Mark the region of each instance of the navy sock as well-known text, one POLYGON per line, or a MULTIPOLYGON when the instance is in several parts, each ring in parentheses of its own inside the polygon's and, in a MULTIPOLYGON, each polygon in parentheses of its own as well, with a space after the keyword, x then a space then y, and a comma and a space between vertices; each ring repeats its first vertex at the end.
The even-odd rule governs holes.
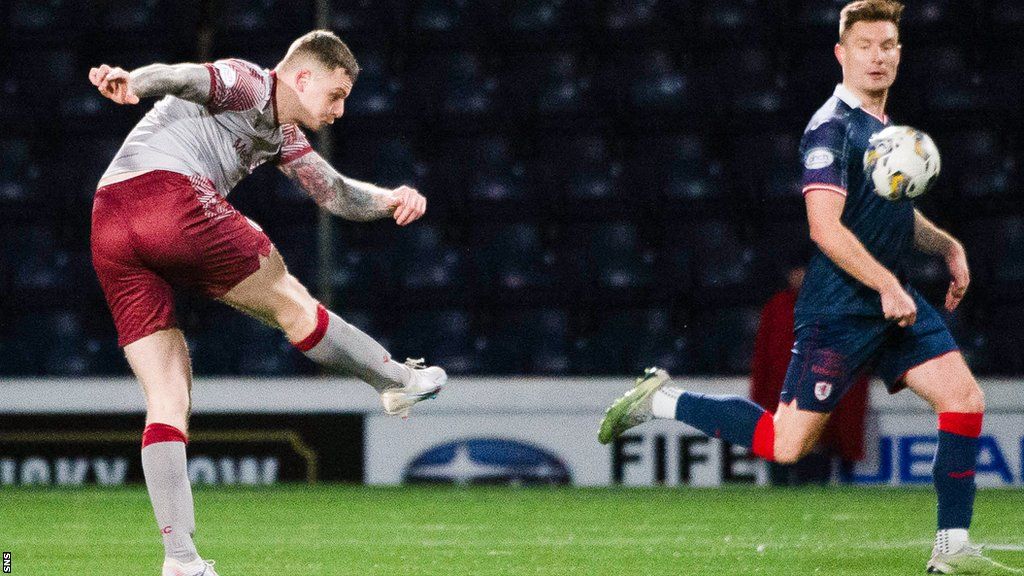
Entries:
MULTIPOLYGON (((770 431, 771 440, 768 445, 768 449, 774 445, 774 428, 772 424, 771 415, 756 404, 740 396, 715 396, 683 391, 677 402, 675 418, 696 428, 710 437, 721 438, 729 443, 750 448, 755 446, 755 431, 760 427, 762 436, 770 431)), ((771 460, 771 454, 769 449, 767 454, 757 454, 767 459, 771 460)))
POLYGON ((957 528, 966 529, 970 526, 976 489, 975 470, 982 417, 981 413, 940 413, 939 418, 938 445, 936 450, 933 469, 933 475, 938 503, 938 530, 957 528))

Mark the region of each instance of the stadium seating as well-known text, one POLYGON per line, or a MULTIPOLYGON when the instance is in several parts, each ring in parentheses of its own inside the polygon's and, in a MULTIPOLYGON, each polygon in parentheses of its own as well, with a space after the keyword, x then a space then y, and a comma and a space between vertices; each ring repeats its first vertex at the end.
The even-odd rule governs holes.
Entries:
MULTIPOLYGON (((319 262, 316 209, 306 196, 272 167, 262 167, 232 195, 232 202, 266 229, 296 275, 315 291, 328 284, 339 313, 404 356, 423 356, 459 374, 621 374, 655 362, 682 373, 737 374, 746 372, 759 306, 784 283, 785 265, 808 254, 797 147, 807 120, 841 78, 831 50, 842 0, 607 0, 482 3, 463 0, 331 1, 330 25, 353 47, 364 70, 333 134, 332 161, 343 174, 388 186, 415 185, 430 199, 427 218, 409 228, 333 221, 333 262, 319 262)), ((6 223, 0 235, 0 375, 123 373, 127 370, 89 260, 89 212, 95 183, 122 140, 147 107, 117 107, 98 96, 85 77, 88 66, 104 62, 131 67, 154 61, 194 61, 205 41, 214 57, 238 56, 272 67, 292 38, 315 26, 314 3, 278 0, 201 2, 158 0, 84 10, 81 0, 13 1, 0 6, 0 49, 19 57, 0 59, 0 214, 6 223)), ((904 18, 905 58, 889 106, 895 120, 929 130, 943 152, 943 173, 935 190, 920 202, 926 213, 964 239, 976 282, 961 311, 949 319, 975 369, 981 374, 1024 372, 1024 307, 1022 86, 1024 11, 1013 1, 910 1, 904 18)), ((267 327, 191 295, 177 303, 199 374, 309 374, 317 369, 267 327)), ((947 281, 942 261, 919 255, 912 263, 911 279, 931 298, 941 298, 947 281)))

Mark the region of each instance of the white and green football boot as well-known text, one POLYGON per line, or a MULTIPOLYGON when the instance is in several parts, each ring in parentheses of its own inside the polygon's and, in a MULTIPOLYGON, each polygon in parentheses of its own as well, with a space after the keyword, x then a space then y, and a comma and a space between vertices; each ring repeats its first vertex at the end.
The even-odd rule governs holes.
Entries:
POLYGON ((1022 574, 1024 571, 1009 567, 987 557, 982 554, 982 546, 977 546, 966 544, 957 551, 952 553, 943 553, 933 548, 933 554, 927 565, 926 572, 930 574, 987 575, 993 575, 1022 574))
POLYGON ((398 388, 392 388, 381 392, 381 401, 386 415, 396 415, 407 419, 412 406, 421 401, 435 398, 447 382, 447 374, 442 368, 435 366, 424 366, 424 359, 407 359, 405 363, 412 371, 412 377, 406 386, 398 388))
POLYGON ((652 419, 652 398, 655 392, 663 386, 671 378, 665 370, 656 367, 652 367, 645 370, 643 375, 636 379, 635 386, 612 404, 607 410, 604 418, 601 423, 598 438, 600 443, 607 444, 619 436, 627 430, 652 419))

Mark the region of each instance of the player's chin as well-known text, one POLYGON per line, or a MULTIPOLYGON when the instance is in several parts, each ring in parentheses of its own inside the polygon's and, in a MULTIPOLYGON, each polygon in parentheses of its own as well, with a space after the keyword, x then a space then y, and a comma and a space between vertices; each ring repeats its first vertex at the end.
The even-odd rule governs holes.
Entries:
POLYGON ((300 121, 299 124, 304 128, 313 132, 318 132, 324 128, 327 124, 324 120, 319 118, 312 121, 300 121))
POLYGON ((877 91, 886 90, 890 88, 894 82, 894 77, 890 75, 868 75, 865 82, 871 91, 877 91))

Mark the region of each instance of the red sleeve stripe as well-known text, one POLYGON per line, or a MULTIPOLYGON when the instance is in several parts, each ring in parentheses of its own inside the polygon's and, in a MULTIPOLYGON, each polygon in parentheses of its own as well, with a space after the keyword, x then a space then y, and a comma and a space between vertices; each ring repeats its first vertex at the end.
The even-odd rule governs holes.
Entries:
POLYGON ((847 190, 841 187, 824 183, 812 183, 804 186, 802 191, 804 195, 814 190, 827 190, 839 194, 843 196, 847 196, 847 190))

